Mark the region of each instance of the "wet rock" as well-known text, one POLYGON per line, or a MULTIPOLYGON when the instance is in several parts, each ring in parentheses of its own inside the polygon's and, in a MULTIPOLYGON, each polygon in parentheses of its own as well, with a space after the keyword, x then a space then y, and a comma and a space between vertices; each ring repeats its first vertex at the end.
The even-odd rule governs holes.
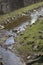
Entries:
POLYGON ((3 65, 3 62, 0 62, 0 65, 3 65))
POLYGON ((38 50, 39 49, 39 45, 34 45, 33 43, 32 48, 34 50, 38 50))
POLYGON ((36 62, 38 62, 43 63, 43 55, 39 54, 31 54, 31 55, 27 57, 28 63, 27 61, 27 65, 30 65, 36 62))
POLYGON ((31 19, 30 14, 30 12, 28 11, 24 13, 26 17, 27 15, 29 18, 30 19, 31 19))
POLYGON ((20 18, 21 16, 21 14, 17 14, 17 16, 15 17, 20 18))
POLYGON ((10 20, 9 19, 6 20, 9 24, 10 20))
POLYGON ((11 17, 9 17, 8 20, 11 21, 11 17))
POLYGON ((11 16, 9 19, 10 23, 12 20, 11 16))
POLYGON ((16 28, 14 31, 14 29, 11 31, 17 33, 18 30, 16 28))
POLYGON ((11 37, 7 39, 5 43, 6 45, 10 45, 15 43, 14 40, 14 39, 15 38, 11 37))
POLYGON ((9 19, 12 21, 16 20, 15 19, 15 16, 14 16, 9 19))
POLYGON ((28 10, 29 14, 31 14, 31 12, 32 11, 28 10))
MULTIPOLYGON (((2 54, 0 54, 0 61, 2 61, 3 57, 2 59, 2 54)), ((0 51, 0 53, 1 53, 1 52, 0 51)))
POLYGON ((28 14, 28 11, 26 11, 25 14, 28 14))
POLYGON ((3 29, 6 28, 2 25, 0 25, 0 29, 3 29))
POLYGON ((37 54, 32 54, 28 56, 27 59, 27 60, 31 60, 35 59, 39 57, 37 54))
POLYGON ((18 15, 15 15, 15 20, 16 20, 20 17, 18 15))
POLYGON ((33 23, 34 26, 36 23, 33 23))
POLYGON ((16 37, 16 33, 15 33, 11 30, 9 31, 8 32, 7 30, 6 35, 8 35, 8 37, 12 37, 13 35, 14 39, 16 37))
POLYGON ((31 56, 29 56, 28 55, 27 60, 29 60, 31 56))
POLYGON ((22 17, 22 13, 18 16, 22 17))
POLYGON ((9 18, 5 20, 4 25, 6 25, 10 23, 11 23, 12 20, 13 19, 9 18))
POLYGON ((43 15, 40 15, 39 18, 42 18, 43 16, 43 15))
POLYGON ((7 48, 10 50, 12 50, 13 46, 14 45, 12 45, 7 48))
POLYGON ((12 21, 14 21, 14 17, 12 17, 12 21))
POLYGON ((38 58, 30 60, 25 64, 28 65, 32 65, 36 62, 41 63, 43 63, 43 55, 38 55, 40 56, 37 55, 38 58))
POLYGON ((22 16, 25 16, 27 14, 22 13, 22 16))
POLYGON ((33 11, 36 12, 38 10, 34 9, 33 11))

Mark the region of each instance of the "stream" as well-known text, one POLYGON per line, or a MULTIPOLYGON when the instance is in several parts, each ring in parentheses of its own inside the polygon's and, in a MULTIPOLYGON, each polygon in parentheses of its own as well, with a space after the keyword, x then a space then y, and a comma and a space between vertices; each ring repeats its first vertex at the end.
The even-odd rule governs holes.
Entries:
POLYGON ((3 61, 3 64, 6 65, 23 65, 21 61, 20 62, 20 58, 15 55, 17 54, 14 54, 8 50, 3 49, 5 48, 0 47, 0 53, 2 57, 3 61))
MULTIPOLYGON (((41 8, 37 11, 35 11, 31 13, 31 21, 30 22, 28 21, 25 22, 15 28, 8 30, 2 29, 4 30, 0 30, 0 43, 2 43, 4 45, 8 45, 11 50, 12 46, 12 45, 16 43, 15 38, 17 35, 18 34, 26 30, 27 26, 30 25, 31 25, 36 22, 39 17, 39 16, 43 16, 43 8, 41 8), (15 33, 15 31, 16 31, 16 32, 15 33), (10 47, 10 45, 11 45, 11 46, 10 47)), ((20 61, 20 57, 19 57, 15 54, 10 51, 5 49, 0 46, 0 55, 2 56, 2 60, 4 63, 4 65, 22 65, 24 64, 20 61)))

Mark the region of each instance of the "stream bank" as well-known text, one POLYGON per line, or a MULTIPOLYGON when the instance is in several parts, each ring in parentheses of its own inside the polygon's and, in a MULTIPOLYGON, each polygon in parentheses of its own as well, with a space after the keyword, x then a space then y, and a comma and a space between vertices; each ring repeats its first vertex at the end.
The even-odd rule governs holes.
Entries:
MULTIPOLYGON (((17 49, 20 49, 18 51, 20 50, 21 53, 20 54, 21 56, 23 57, 24 60, 25 60, 25 57, 28 57, 24 55, 25 57, 22 56, 22 54, 24 52, 24 54, 27 54, 25 53, 26 51, 25 51, 26 49, 28 50, 27 48, 25 48, 26 47, 26 44, 24 43, 24 38, 26 40, 28 37, 27 38, 28 34, 31 35, 31 31, 30 34, 29 34, 29 31, 28 30, 26 31, 27 32, 27 36, 25 34, 26 34, 25 31, 27 28, 24 30, 24 33, 22 32, 22 34, 20 34, 21 32, 19 33, 18 37, 16 38, 17 39, 17 44, 15 45, 14 47, 17 49), (17 47, 15 47, 16 45, 17 47), (20 41, 20 40, 22 40, 20 41), (28 31, 28 32, 27 31, 28 31), (25 35, 25 36, 24 36, 25 35), (19 41, 18 40, 19 40, 19 41), (25 50, 24 50, 25 49, 25 50), (24 51, 23 50, 24 50, 24 51), (22 52, 21 52, 22 51, 22 52)), ((31 20, 31 23, 29 24, 31 28, 32 26, 36 26, 36 23, 38 23, 38 21, 37 20, 43 18, 43 8, 36 11, 36 10, 34 12, 31 13, 31 18, 32 20, 31 20), (37 21, 37 22, 36 22, 37 21)), ((31 42, 31 40, 26 43, 29 45, 35 42, 34 41, 31 42), (30 43, 29 43, 30 42, 30 43)), ((35 57, 33 52, 33 55, 31 55, 35 57)), ((37 48, 37 45, 35 46, 37 48)), ((28 29, 30 29, 29 27, 28 29)), ((31 57, 29 56, 29 58, 31 57)), ((43 19, 42 19, 43 22, 43 19)), ((37 43, 39 43, 37 42, 37 43)), ((41 20, 40 20, 41 21, 41 20)), ((37 27, 36 27, 37 28, 37 27)), ((20 28, 21 29, 21 28, 20 28)), ((43 29, 42 30, 43 30, 43 29)), ((37 34, 36 34, 37 35, 37 34)), ((34 37, 33 37, 34 38, 34 37)), ((36 39, 37 40, 37 39, 36 39)), ((34 45, 33 45, 34 46, 34 45)), ((28 47, 28 46, 27 46, 28 47)), ((28 53, 28 52, 27 52, 28 53)), ((40 55, 40 54, 39 54, 40 55)), ((43 56, 43 55, 42 55, 43 56)), ((39 57, 40 58, 40 57, 39 57)), ((31 61, 31 60, 30 60, 31 61)), ((36 61, 35 61, 36 62, 36 61)), ((28 63, 29 64, 29 63, 28 63)), ((31 63, 30 64, 31 64, 31 63)))
MULTIPOLYGON (((38 18, 39 18, 39 16, 43 16, 43 8, 40 8, 39 10, 36 11, 35 9, 34 12, 31 13, 31 21, 30 20, 28 20, 21 24, 20 26, 18 26, 16 28, 12 25, 13 29, 10 27, 10 30, 8 29, 5 30, 4 28, 3 30, 0 30, 0 42, 2 47, 5 47, 5 48, 12 50, 13 47, 12 45, 15 45, 16 43, 15 37, 17 37, 19 35, 19 33, 21 33, 21 36, 23 34, 23 31, 25 31, 27 28, 28 25, 30 25, 30 24, 32 25, 33 24, 37 21, 38 18), (12 43, 10 44, 10 43, 12 43), (21 32, 22 32, 22 33, 21 32)), ((10 62, 8 61, 8 63, 10 63, 10 64, 7 64, 7 65, 10 65, 11 63, 14 63, 15 60, 13 57, 12 60, 14 60, 13 62, 10 61, 10 62)), ((9 53, 12 53, 8 50, 8 55, 9 55, 9 53)), ((18 64, 18 61, 17 64, 16 64, 16 62, 15 63, 16 65, 20 65, 20 64, 18 64)), ((14 54, 11 54, 13 56, 14 54)), ((7 27, 9 27, 8 25, 7 27)), ((7 53, 6 51, 5 51, 7 53)), ((16 60, 17 61, 17 59, 16 60)), ((3 50, 3 49, 2 49, 3 50)), ((15 57, 16 58, 16 57, 15 57)), ((10 58, 11 59, 11 58, 10 58)))

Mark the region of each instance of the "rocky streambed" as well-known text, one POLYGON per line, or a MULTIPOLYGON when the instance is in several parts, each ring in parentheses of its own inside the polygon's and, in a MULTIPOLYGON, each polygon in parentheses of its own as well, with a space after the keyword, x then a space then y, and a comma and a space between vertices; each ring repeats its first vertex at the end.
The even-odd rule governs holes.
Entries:
MULTIPOLYGON (((25 30, 26 29, 28 25, 32 25, 33 24, 37 21, 40 16, 43 17, 43 7, 42 7, 37 10, 32 10, 34 11, 30 13, 32 14, 24 13, 23 16, 27 16, 28 15, 29 16, 30 14, 31 19, 26 18, 29 20, 23 20, 25 21, 20 24, 21 25, 15 26, 18 22, 16 24, 14 21, 15 25, 13 23, 12 26, 10 24, 6 25, 5 24, 6 29, 0 29, 0 44, 1 48, 0 46, 0 52, 2 56, 2 61, 3 59, 5 63, 3 64, 6 65, 13 65, 11 64, 16 65, 23 65, 22 61, 20 61, 20 57, 17 56, 8 50, 7 49, 13 50, 12 49, 14 44, 15 46, 16 42, 15 37, 19 35, 17 34, 23 34, 23 30, 24 32, 25 30), (2 47, 3 47, 3 48, 2 49, 2 47), (5 49, 4 50, 4 48, 5 48, 5 49), (8 56, 9 56, 9 57, 8 58, 8 56)), ((20 20, 19 19, 19 21, 20 21, 20 20)))

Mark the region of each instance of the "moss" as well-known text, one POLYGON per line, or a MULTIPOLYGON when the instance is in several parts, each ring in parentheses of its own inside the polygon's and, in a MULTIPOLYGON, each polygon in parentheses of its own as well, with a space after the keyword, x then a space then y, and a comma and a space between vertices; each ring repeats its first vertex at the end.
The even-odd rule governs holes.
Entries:
POLYGON ((26 56, 30 53, 36 52, 35 53, 43 52, 43 39, 40 39, 39 36, 42 35, 43 35, 43 34, 39 33, 39 30, 43 30, 43 26, 42 22, 43 22, 42 20, 38 20, 35 25, 31 25, 33 26, 31 27, 28 26, 26 30, 24 32, 22 36, 18 36, 16 39, 17 43, 14 47, 18 50, 21 55, 26 56), (19 43, 22 41, 23 41, 23 45, 19 43), (34 51, 33 47, 34 48, 36 49, 34 51), (26 37, 26 39, 23 38, 26 37), (34 38, 33 39, 33 37, 34 37, 34 38), (34 47, 33 46, 34 44, 34 47), (19 47, 18 48, 18 46, 19 46, 19 47))
POLYGON ((43 2, 38 2, 40 3, 33 4, 29 6, 19 9, 9 13, 4 15, 0 15, 0 22, 5 22, 3 21, 10 17, 12 17, 18 14, 20 14, 25 11, 25 12, 31 10, 35 8, 37 8, 41 6, 43 6, 43 2))

